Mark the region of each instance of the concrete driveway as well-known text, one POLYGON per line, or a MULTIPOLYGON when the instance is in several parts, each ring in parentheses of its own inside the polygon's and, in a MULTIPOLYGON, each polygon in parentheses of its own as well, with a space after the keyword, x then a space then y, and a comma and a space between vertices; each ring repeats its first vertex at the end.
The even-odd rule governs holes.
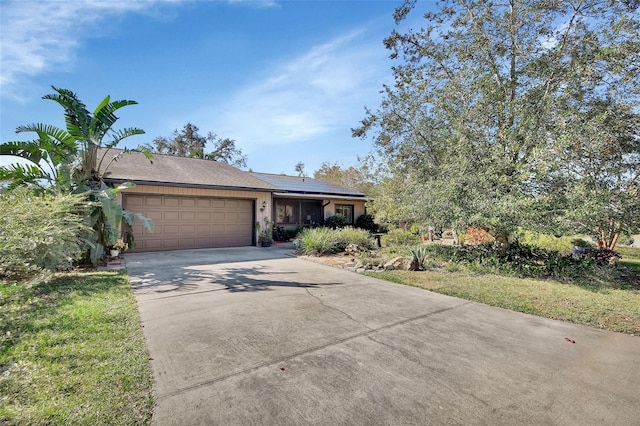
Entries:
POLYGON ((153 418, 154 425, 419 425, 436 424, 640 425, 640 338, 526 315, 387 282, 292 257, 287 249, 273 248, 252 248, 197 250, 126 255, 127 265, 139 306, 154 375, 156 406, 153 418))

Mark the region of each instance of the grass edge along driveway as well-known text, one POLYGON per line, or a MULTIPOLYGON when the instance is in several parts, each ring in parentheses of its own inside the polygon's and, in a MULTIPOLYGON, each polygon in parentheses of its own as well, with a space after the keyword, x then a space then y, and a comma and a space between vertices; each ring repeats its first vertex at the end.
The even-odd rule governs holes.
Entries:
POLYGON ((153 407, 152 376, 140 325, 139 314, 127 274, 120 272, 91 272, 60 274, 49 282, 34 285, 18 284, 8 285, 0 283, 0 424, 93 424, 150 424, 153 407))
POLYGON ((496 275, 458 272, 430 271, 413 272, 399 271, 365 272, 366 275, 397 283, 421 288, 439 293, 506 309, 598 328, 640 336, 640 290, 578 285, 551 280, 509 277, 496 275))

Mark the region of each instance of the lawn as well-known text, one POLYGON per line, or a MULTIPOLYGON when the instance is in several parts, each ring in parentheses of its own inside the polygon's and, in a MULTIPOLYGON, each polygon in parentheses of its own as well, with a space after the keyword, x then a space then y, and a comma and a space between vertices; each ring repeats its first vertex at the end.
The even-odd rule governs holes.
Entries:
POLYGON ((153 405, 152 378, 139 321, 139 315, 127 275, 116 272, 93 272, 60 275, 48 283, 33 285, 0 285, 0 424, 62 425, 75 424, 105 425, 110 424, 129 425, 150 423, 153 405))
MULTIPOLYGON (((463 267, 455 264, 451 264, 426 271, 414 272, 401 270, 378 272, 366 272, 367 275, 398 283, 422 288, 432 291, 507 309, 614 331, 640 335, 640 285, 610 281, 582 279, 578 281, 564 282, 548 279, 521 278, 471 272, 463 267)), ((620 251, 623 257, 623 265, 640 270, 640 248, 625 248, 620 251)))
POLYGON ((616 250, 622 257, 620 263, 627 266, 640 272, 640 248, 632 247, 617 247, 616 250))

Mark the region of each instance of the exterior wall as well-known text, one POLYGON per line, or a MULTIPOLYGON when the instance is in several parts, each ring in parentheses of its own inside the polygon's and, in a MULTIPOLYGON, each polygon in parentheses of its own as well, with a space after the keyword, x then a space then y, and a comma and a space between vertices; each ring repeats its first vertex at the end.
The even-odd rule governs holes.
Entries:
MULTIPOLYGON (((255 200, 256 209, 255 216, 256 220, 262 224, 266 216, 271 221, 272 201, 271 193, 267 192, 238 190, 231 190, 204 188, 182 187, 177 187, 157 185, 139 185, 124 190, 118 194, 118 201, 122 206, 122 194, 152 194, 175 195, 194 196, 228 198, 234 198, 251 199, 255 200), (266 206, 263 210, 262 204, 266 202, 266 206)), ((256 240, 257 242, 257 230, 254 230, 256 240)))

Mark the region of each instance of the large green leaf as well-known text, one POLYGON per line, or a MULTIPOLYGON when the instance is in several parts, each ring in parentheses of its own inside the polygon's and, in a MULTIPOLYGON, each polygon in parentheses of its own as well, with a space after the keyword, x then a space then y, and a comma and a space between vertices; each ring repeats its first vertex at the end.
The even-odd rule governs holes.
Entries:
POLYGON ((142 222, 145 228, 148 232, 153 233, 154 231, 154 224, 152 220, 153 219, 148 218, 141 213, 137 212, 139 213, 136 213, 136 217, 142 222))
POLYGON ((102 207, 103 212, 105 220, 110 227, 116 228, 119 226, 122 219, 122 207, 114 200, 108 197, 100 197, 99 200, 102 207))

